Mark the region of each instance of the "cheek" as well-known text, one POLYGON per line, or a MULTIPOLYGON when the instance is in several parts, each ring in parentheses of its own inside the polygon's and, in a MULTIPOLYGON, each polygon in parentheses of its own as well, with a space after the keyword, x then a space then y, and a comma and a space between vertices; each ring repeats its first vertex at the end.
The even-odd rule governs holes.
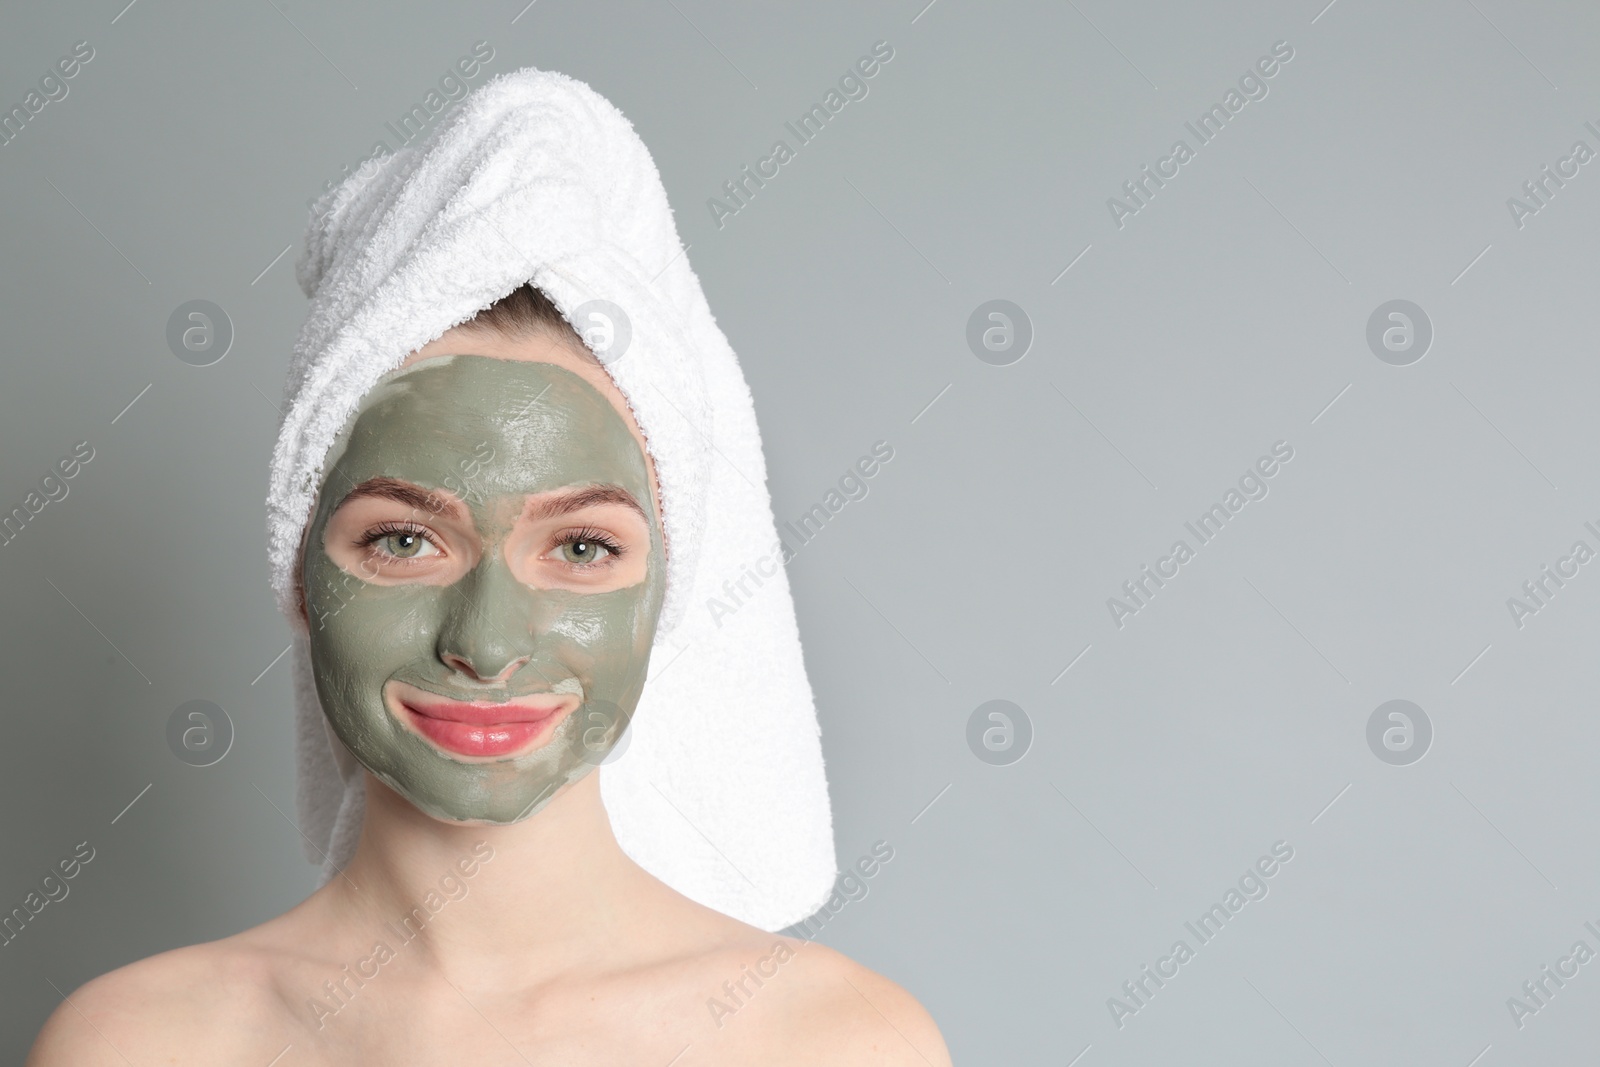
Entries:
POLYGON ((635 675, 642 679, 653 637, 654 615, 649 609, 645 588, 636 587, 607 593, 583 594, 557 594, 562 602, 546 638, 559 648, 551 648, 579 674, 599 685, 625 688, 635 675))
POLYGON ((306 592, 313 663, 320 687, 337 695, 342 702, 375 699, 375 688, 404 664, 432 655, 436 644, 438 604, 443 588, 427 586, 379 586, 366 583, 321 556, 307 567, 306 592))
POLYGON ((559 656, 587 683, 605 690, 612 699, 635 696, 642 688, 654 640, 664 592, 665 565, 658 546, 653 546, 645 578, 634 586, 603 593, 554 592, 547 594, 553 617, 546 637, 560 644, 559 656))

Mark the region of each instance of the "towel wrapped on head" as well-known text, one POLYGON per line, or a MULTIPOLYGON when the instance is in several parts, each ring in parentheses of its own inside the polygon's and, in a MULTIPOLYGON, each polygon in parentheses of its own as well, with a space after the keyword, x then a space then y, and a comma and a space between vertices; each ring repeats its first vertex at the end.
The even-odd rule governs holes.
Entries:
POLYGON ((831 818, 816 717, 785 572, 777 566, 731 617, 715 618, 706 605, 778 546, 753 400, 732 347, 716 324, 679 239, 657 168, 626 117, 587 85, 558 73, 528 69, 503 74, 473 92, 425 137, 329 191, 315 205, 296 275, 311 304, 291 360, 268 497, 270 566, 277 602, 292 623, 299 822, 324 881, 349 862, 360 830, 364 771, 328 727, 317 695, 294 585, 300 543, 335 437, 375 383, 413 352, 529 281, 545 293, 580 334, 588 334, 591 308, 605 309, 615 348, 599 353, 647 441, 660 484, 668 555, 666 592, 646 686, 634 716, 625 754, 599 768, 602 797, 621 848, 647 871, 692 899, 759 927, 775 931, 812 914, 828 896, 835 874, 831 818))

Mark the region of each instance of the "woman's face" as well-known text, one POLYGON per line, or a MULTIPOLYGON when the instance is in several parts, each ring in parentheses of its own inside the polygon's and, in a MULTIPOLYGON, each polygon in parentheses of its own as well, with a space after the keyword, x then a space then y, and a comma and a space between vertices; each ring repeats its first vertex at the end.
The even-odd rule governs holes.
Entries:
POLYGON ((664 589, 665 557, 651 470, 629 420, 584 375, 557 363, 457 353, 408 362, 373 388, 335 444, 307 537, 303 576, 313 670, 321 702, 335 732, 365 768, 435 818, 509 824, 537 812, 561 787, 590 771, 612 750, 633 712, 643 686, 664 589))

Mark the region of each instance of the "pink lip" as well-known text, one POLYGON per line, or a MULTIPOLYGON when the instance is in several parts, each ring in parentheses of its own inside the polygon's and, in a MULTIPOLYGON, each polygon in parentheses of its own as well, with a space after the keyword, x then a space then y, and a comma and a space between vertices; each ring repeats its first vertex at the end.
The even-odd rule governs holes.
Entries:
POLYGON ((553 702, 488 704, 445 701, 423 704, 401 701, 401 705, 418 731, 441 748, 463 756, 496 757, 505 756, 534 746, 569 708, 569 701, 559 699, 553 702))

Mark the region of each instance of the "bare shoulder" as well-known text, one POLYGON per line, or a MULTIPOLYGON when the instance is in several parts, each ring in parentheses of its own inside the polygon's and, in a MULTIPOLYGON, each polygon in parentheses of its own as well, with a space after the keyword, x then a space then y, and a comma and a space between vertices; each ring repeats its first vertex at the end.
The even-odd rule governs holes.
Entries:
POLYGON ((734 972, 707 1001, 706 1010, 725 1050, 770 1064, 787 1063, 924 1067, 949 1067, 951 1061, 940 1031, 926 1009, 901 986, 820 943, 766 934, 766 951, 734 972))
POLYGON ((949 1067, 951 1061, 941 1033, 925 1007, 897 983, 816 942, 799 941, 794 962, 800 963, 814 989, 801 1022, 809 1030, 833 1029, 838 1046, 831 1041, 827 1062, 849 1065, 858 1063, 949 1067))
POLYGON ((126 1067, 127 1062, 176 1064, 233 1062, 236 1057, 261 1051, 283 1027, 267 959, 247 942, 233 938, 171 950, 125 966, 94 979, 68 995, 48 1019, 32 1049, 25 1067, 126 1067))

